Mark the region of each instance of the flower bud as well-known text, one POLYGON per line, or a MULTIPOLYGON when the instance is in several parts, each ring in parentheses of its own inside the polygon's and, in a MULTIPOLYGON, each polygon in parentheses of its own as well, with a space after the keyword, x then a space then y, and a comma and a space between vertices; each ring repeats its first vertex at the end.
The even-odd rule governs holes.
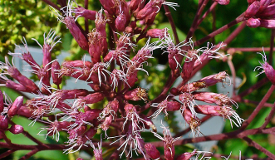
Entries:
POLYGON ((273 5, 268 5, 263 11, 256 15, 260 15, 258 16, 262 18, 273 16, 275 13, 275 4, 271 4, 273 5))
POLYGON ((131 0, 129 6, 131 11, 132 11, 136 10, 139 6, 140 5, 143 3, 144 5, 144 0, 131 0))
POLYGON ((148 30, 146 35, 152 38, 157 38, 162 39, 168 36, 168 29, 167 28, 161 29, 156 29, 158 28, 154 29, 150 29, 148 30))
POLYGON ((115 25, 116 29, 120 32, 124 31, 127 25, 127 18, 125 14, 122 13, 118 15, 115 20, 115 25))
POLYGON ((268 6, 272 1, 273 0, 260 0, 260 7, 259 12, 260 12, 266 9, 268 6))
POLYGON ((259 11, 260 7, 260 2, 258 1, 254 1, 251 5, 250 4, 244 14, 245 19, 246 18, 250 18, 255 15, 257 15, 255 14, 259 11))
POLYGON ((27 62, 35 72, 36 71, 39 69, 34 66, 39 66, 35 60, 34 60, 32 56, 28 51, 27 53, 23 53, 22 56, 23 60, 27 62))
POLYGON ((167 103, 166 110, 169 111, 176 111, 180 109, 181 107, 181 103, 180 103, 176 101, 168 101, 167 103))
POLYGON ((67 67, 68 68, 73 67, 86 68, 84 67, 92 68, 93 65, 94 64, 89 61, 77 60, 73 60, 75 61, 64 61, 62 64, 63 67, 67 67))
POLYGON ((6 117, 2 115, 0 115, 0 130, 7 130, 8 126, 8 121, 7 117, 6 117))
POLYGON ((248 18, 250 19, 246 20, 246 25, 249 27, 254 28, 259 27, 261 23, 259 18, 254 19, 256 18, 248 18))
POLYGON ((187 124, 189 124, 190 127, 192 131, 194 136, 198 135, 199 133, 199 127, 201 123, 201 122, 197 117, 193 115, 189 109, 190 108, 186 108, 183 112, 183 116, 187 124))
POLYGON ((176 159, 179 160, 188 160, 193 156, 196 154, 196 150, 194 150, 194 151, 190 153, 188 152, 182 154, 176 159))
POLYGON ((106 21, 104 16, 102 12, 102 8, 101 10, 97 12, 96 17, 95 23, 96 31, 97 31, 103 36, 101 37, 106 37, 106 21))
POLYGON ((271 19, 272 20, 267 20, 264 19, 260 20, 260 27, 268 28, 271 29, 275 29, 275 20, 271 19))
POLYGON ((139 11, 136 16, 137 19, 144 19, 152 13, 156 15, 161 7, 161 6, 164 1, 165 0, 152 0, 148 2, 144 7, 144 8, 139 11))
POLYGON ((85 136, 86 136, 90 139, 92 139, 97 132, 98 131, 94 128, 92 127, 87 131, 85 132, 85 136))
POLYGON ((198 81, 199 82, 204 82, 206 86, 210 86, 214 85, 219 82, 224 82, 225 84, 225 81, 228 76, 228 74, 224 71, 222 72, 220 72, 217 74, 212 75, 205 77, 198 81))
POLYGON ((24 106, 19 107, 21 108, 19 109, 17 114, 21 116, 27 117, 28 118, 32 116, 33 110, 32 111, 29 107, 22 105, 24 106))
POLYGON ((160 153, 153 144, 149 143, 146 143, 144 146, 145 149, 147 154, 149 155, 151 159, 158 159, 160 157, 160 153))
POLYGON ((217 2, 221 5, 228 5, 230 2, 230 0, 214 0, 217 2))
POLYGON ((109 116, 105 118, 105 119, 101 125, 100 128, 102 128, 103 131, 107 131, 108 130, 111 123, 113 119, 112 115, 109 115, 109 116))
POLYGON ((91 104, 96 103, 102 100, 103 100, 104 96, 103 93, 102 93, 96 92, 98 93, 93 93, 86 96, 82 98, 80 98, 82 102, 83 101, 87 104, 91 104))
POLYGON ((51 66, 51 76, 54 84, 58 85, 57 86, 61 84, 62 80, 62 76, 61 78, 58 74, 61 69, 60 65, 58 61, 54 61, 51 66))
POLYGON ((73 17, 65 17, 64 20, 65 23, 70 32, 78 44, 83 50, 87 50, 88 52, 89 48, 89 47, 87 39, 76 23, 73 17))
POLYGON ((265 54, 261 54, 263 59, 264 63, 260 63, 261 65, 262 66, 258 66, 253 70, 255 71, 257 69, 262 69, 264 70, 260 73, 259 74, 263 73, 264 71, 267 77, 271 82, 273 84, 275 84, 275 71, 273 67, 267 62, 267 59, 265 54))
POLYGON ((140 88, 136 88, 136 89, 129 91, 124 94, 124 98, 127 100, 137 101, 142 100, 144 100, 146 102, 148 99, 147 94, 145 89, 140 88))
POLYGON ((98 12, 90 10, 84 8, 80 6, 78 6, 78 7, 74 9, 74 12, 76 17, 80 16, 91 20, 95 20, 96 16, 96 13, 98 12))
POLYGON ((194 66, 196 59, 197 61, 196 51, 194 50, 189 50, 187 54, 187 57, 189 58, 186 59, 182 69, 181 75, 182 79, 188 79, 190 78, 193 71, 194 66))
POLYGON ((99 0, 104 9, 107 10, 108 13, 112 15, 115 15, 116 9, 115 5, 113 1, 114 0, 99 0))
POLYGON ((225 95, 216 93, 208 92, 197 92, 193 94, 194 99, 208 103, 214 103, 221 106, 224 106, 229 105, 227 106, 235 105, 237 108, 238 104, 237 103, 225 95))
POLYGON ((15 134, 19 134, 23 132, 24 130, 22 126, 20 125, 12 125, 9 130, 11 133, 15 134))
POLYGON ((23 103, 23 99, 24 100, 23 96, 18 96, 20 97, 17 97, 11 106, 8 110, 8 116, 11 117, 12 117, 17 114, 18 109, 19 110, 23 103))
POLYGON ((105 43, 103 43, 102 39, 106 39, 106 37, 103 37, 98 31, 94 31, 88 34, 89 44, 89 53, 91 57, 91 59, 94 64, 101 61, 101 55, 103 55, 105 46, 105 43))

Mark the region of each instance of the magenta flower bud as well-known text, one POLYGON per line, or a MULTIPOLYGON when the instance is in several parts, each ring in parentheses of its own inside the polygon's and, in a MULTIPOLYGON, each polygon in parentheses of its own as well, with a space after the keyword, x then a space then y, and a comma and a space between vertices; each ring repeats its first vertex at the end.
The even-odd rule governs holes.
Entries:
MULTIPOLYGON (((26 88, 27 92, 32 92, 37 93, 38 89, 39 90, 35 83, 31 80, 26 77, 27 76, 22 75, 16 67, 12 66, 11 65, 9 62, 7 57, 5 57, 6 61, 6 64, 3 63, 4 67, 1 69, 7 70, 4 72, 10 76, 15 79, 22 85, 26 88)), ((15 84, 17 83, 7 82, 9 83, 8 85, 16 87, 14 86, 16 86, 20 88, 21 87, 15 84)), ((7 80, 8 82, 8 79, 7 80)))
POLYGON ((160 48, 159 46, 155 46, 155 43, 148 44, 150 43, 148 41, 147 44, 138 51, 136 55, 132 58, 132 61, 135 62, 135 65, 138 66, 144 62, 147 61, 148 58, 153 58, 152 56, 152 52, 156 49, 160 48))
POLYGON ((97 12, 96 17, 95 24, 96 28, 96 32, 97 30, 102 36, 106 38, 106 21, 103 14, 102 15, 102 10, 101 10, 97 12))
POLYGON ((0 130, 4 130, 3 131, 8 129, 8 121, 7 117, 6 117, 2 115, 0 115, 0 130))
POLYGON ((140 5, 144 5, 145 3, 145 1, 143 0, 131 0, 129 6, 131 11, 135 11, 140 5))
POLYGON ((98 93, 93 93, 88 95, 84 97, 80 97, 79 100, 80 102, 84 102, 86 104, 93 104, 98 102, 104 99, 104 97, 103 93, 97 92, 98 93))
MULTIPOLYGON (((82 31, 76 23, 74 17, 71 16, 71 9, 68 9, 69 10, 68 13, 65 13, 66 16, 65 17, 59 16, 59 20, 60 18, 61 20, 66 26, 69 30, 72 35, 78 44, 83 50, 87 50, 88 52, 89 48, 89 47, 87 39, 85 35, 84 36, 84 31, 82 31)), ((70 6, 66 6, 68 7, 70 8, 70 6)))
POLYGON ((208 92, 198 92, 193 94, 193 98, 197 100, 206 102, 207 103, 214 103, 218 105, 224 106, 229 105, 227 106, 236 105, 234 106, 238 107, 238 104, 234 101, 225 95, 216 93, 208 92))
POLYGON ((125 14, 122 13, 118 15, 115 20, 115 25, 116 29, 120 32, 124 31, 127 25, 127 18, 125 14))
POLYGON ((190 112, 189 108, 186 108, 183 112, 183 117, 185 120, 188 125, 189 123, 190 129, 191 127, 192 132, 194 135, 195 136, 199 134, 199 127, 201 123, 201 122, 197 117, 193 115, 191 111, 190 112))
POLYGON ((32 56, 28 51, 27 53, 23 53, 22 56, 23 60, 27 62, 31 67, 34 71, 40 70, 35 66, 39 66, 35 60, 34 60, 32 56))
POLYGON ((182 154, 176 159, 179 160, 188 160, 193 156, 196 154, 196 150, 194 150, 194 151, 190 153, 188 152, 182 154))
POLYGON ((99 92, 101 89, 100 90, 100 85, 99 84, 89 83, 88 84, 95 92, 99 92))
POLYGON ((99 0, 104 9, 107 10, 108 13, 112 15, 115 15, 116 10, 115 3, 114 4, 113 0, 99 0))
POLYGON ((95 160, 103 160, 102 149, 102 141, 98 143, 98 147, 97 149, 93 143, 90 143, 91 147, 92 146, 94 154, 95 160))
POLYGON ((85 118, 87 122, 91 122, 97 118, 98 116, 99 118, 99 114, 103 111, 100 109, 88 109, 90 110, 86 110, 84 114, 86 115, 86 118, 85 118))
POLYGON ((168 36, 168 29, 167 28, 161 29, 156 29, 158 28, 154 29, 149 29, 146 34, 148 36, 152 38, 157 38, 162 39, 168 36))
POLYGON ((63 67, 68 67, 66 68, 75 67, 86 68, 84 67, 92 68, 93 65, 94 64, 89 61, 77 60, 73 60, 75 61, 64 61, 62 64, 63 67))
POLYGON ((130 72, 128 76, 127 74, 127 84, 129 87, 133 87, 136 81, 138 80, 137 75, 137 70, 130 72))
POLYGON ((146 143, 144 146, 145 149, 147 154, 149 155, 151 159, 156 159, 160 158, 160 153, 153 144, 149 143, 146 143))
POLYGON ((85 132, 85 136, 86 136, 90 139, 92 139, 97 132, 98 131, 94 128, 92 127, 87 131, 85 132))
POLYGON ((23 132, 24 130, 22 126, 20 125, 12 125, 9 130, 11 133, 15 134, 19 134, 23 132))
POLYGON ((180 103, 176 101, 168 101, 167 103, 166 110, 169 111, 176 111, 180 109, 181 107, 181 103, 180 103))
POLYGON ((152 0, 148 2, 144 7, 144 8, 139 11, 136 16, 137 19, 144 19, 152 13, 154 13, 156 15, 159 11, 163 2, 165 1, 163 0, 152 0))
POLYGON ((23 116, 28 118, 32 116, 33 110, 30 109, 30 107, 24 106, 24 105, 20 107, 17 113, 18 115, 23 116))
POLYGON ((239 116, 231 107, 227 106, 222 106, 204 105, 199 105, 197 106, 196 107, 196 111, 199 113, 214 116, 220 116, 224 118, 229 119, 230 122, 232 127, 233 127, 233 122, 239 128, 244 120, 241 118, 239 116), (231 120, 234 119, 235 121, 231 120))
POLYGON ((115 50, 110 50, 112 51, 109 51, 107 55, 104 57, 103 61, 106 62, 110 62, 108 61, 113 60, 114 57, 115 59, 116 54, 115 56, 116 52, 115 50))
POLYGON ((89 48, 87 39, 86 38, 77 25, 74 20, 72 20, 68 18, 66 18, 70 20, 67 20, 71 22, 67 25, 67 26, 70 32, 78 44, 83 50, 87 50, 87 52, 89 48))
POLYGON ((264 18, 272 16, 275 14, 275 4, 271 4, 273 5, 268 5, 263 11, 257 14, 259 17, 264 18))
POLYGON ((103 48, 104 48, 101 40, 102 38, 106 38, 107 37, 103 37, 99 32, 95 31, 92 32, 88 34, 89 40, 89 53, 91 57, 91 59, 94 64, 101 61, 101 55, 103 55, 103 48))
POLYGON ((187 54, 187 57, 184 63, 181 74, 182 79, 188 79, 190 78, 193 71, 194 65, 197 59, 196 53, 197 54, 195 50, 189 50, 187 54))
POLYGON ((137 101, 142 100, 146 102, 148 99, 147 94, 145 89, 140 88, 136 88, 136 89, 129 91, 124 94, 124 98, 127 100, 137 101))
POLYGON ((214 0, 217 2, 221 5, 228 5, 230 2, 230 0, 214 0))
POLYGON ((62 79, 63 78, 58 75, 60 70, 61 70, 61 69, 60 65, 58 61, 54 61, 51 66, 51 76, 54 84, 58 85, 57 86, 61 84, 62 80, 62 79))
POLYGON ((67 137, 71 140, 72 140, 78 137, 78 136, 82 136, 86 130, 86 126, 78 126, 78 127, 73 129, 68 132, 69 133, 69 137, 67 137))
POLYGON ((224 107, 220 106, 206 105, 199 105, 195 107, 197 108, 196 109, 197 113, 198 113, 214 116, 223 116, 222 108, 224 107))
POLYGON ((96 13, 98 12, 90 10, 84 8, 80 6, 76 7, 78 8, 74 8, 74 12, 76 17, 80 16, 91 20, 95 20, 96 18, 96 13))
POLYGON ((52 94, 49 99, 60 100, 70 99, 74 99, 80 97, 80 96, 84 96, 88 95, 88 91, 84 89, 75 89, 71 90, 59 90, 53 93, 52 94))
POLYGON ((222 72, 220 72, 217 74, 212 75, 205 77, 198 81, 199 82, 204 82, 206 86, 210 86, 214 85, 219 82, 227 83, 225 81, 228 76, 228 74, 224 71, 222 72))
POLYGON ((250 18, 255 15, 257 15, 255 14, 259 11, 260 7, 260 2, 258 1, 254 1, 251 5, 250 4, 244 14, 245 19, 246 18, 250 18))
POLYGON ((263 59, 263 63, 259 63, 261 64, 261 66, 257 66, 254 70, 254 72, 257 68, 257 70, 262 69, 264 70, 262 71, 257 75, 263 74, 261 73, 265 73, 267 77, 271 82, 273 84, 275 84, 275 71, 273 67, 269 64, 268 65, 267 59, 265 53, 262 53, 264 54, 258 53, 261 54, 262 58, 263 59))
POLYGON ((248 18, 250 19, 246 20, 246 25, 249 27, 254 28, 259 27, 261 23, 259 18, 254 19, 256 18, 248 18))
POLYGON ((205 82, 201 81, 203 82, 194 82, 183 85, 179 90, 179 91, 184 92, 192 92, 200 89, 205 88, 207 87, 205 82))
POLYGON ((23 99, 24 100, 23 96, 18 96, 20 97, 17 97, 11 106, 8 110, 8 116, 11 117, 12 117, 17 114, 18 109, 19 110, 23 103, 23 99))
POLYGON ((168 96, 165 100, 158 104, 159 103, 153 103, 152 105, 153 107, 157 107, 159 109, 153 113, 150 117, 154 117, 154 118, 158 116, 163 110, 165 114, 167 117, 168 115, 167 111, 175 111, 180 109, 181 108, 181 104, 179 102, 175 101, 169 101, 167 100, 168 96))
POLYGON ((264 10, 269 6, 267 5, 271 5, 269 4, 273 1, 271 0, 260 0, 260 7, 259 12, 260 12, 264 10))
POLYGON ((0 89, 0 113, 3 112, 4 106, 4 100, 3 102, 4 99, 2 91, 0 89))
POLYGON ((102 124, 101 123, 100 129, 101 127, 103 131, 107 131, 109 129, 110 123, 111 125, 113 118, 111 114, 110 116, 106 117, 102 124))
POLYGON ((126 115, 127 115, 132 112, 136 113, 137 111, 135 106, 131 104, 127 103, 124 107, 124 109, 126 113, 126 115))
POLYGON ((157 14, 158 13, 153 12, 151 13, 147 16, 145 17, 144 22, 144 23, 148 25, 152 25, 154 22, 155 18, 157 14))
POLYGON ((271 29, 275 29, 275 20, 272 19, 270 20, 261 19, 260 22, 260 27, 268 28, 271 29))

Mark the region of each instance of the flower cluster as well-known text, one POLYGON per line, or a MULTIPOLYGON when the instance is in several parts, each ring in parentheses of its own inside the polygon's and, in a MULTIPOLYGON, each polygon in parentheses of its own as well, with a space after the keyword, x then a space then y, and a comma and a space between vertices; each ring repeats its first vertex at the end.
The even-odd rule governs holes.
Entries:
MULTIPOLYGON (((59 143, 61 135, 66 135, 67 141, 56 148, 63 149, 65 153, 73 153, 85 149, 93 149, 95 160, 103 160, 104 147, 115 146, 117 149, 110 158, 141 156, 145 159, 162 159, 171 160, 175 159, 186 160, 205 152, 197 151, 183 153, 176 155, 175 148, 181 137, 173 137, 170 129, 162 124, 163 135, 158 134, 154 118, 163 113, 166 117, 171 112, 179 112, 192 131, 194 138, 200 135, 200 126, 202 122, 197 114, 222 117, 229 120, 231 126, 241 127, 244 120, 236 112, 233 107, 238 108, 238 104, 226 94, 217 93, 201 90, 218 84, 231 85, 230 75, 224 71, 211 75, 206 76, 196 81, 190 81, 196 72, 208 61, 212 59, 227 59, 227 55, 219 51, 227 46, 222 42, 215 45, 208 43, 203 47, 199 48, 197 44, 189 37, 181 42, 168 33, 168 28, 159 29, 152 27, 156 17, 162 6, 170 6, 175 11, 179 4, 162 0, 133 0, 129 1, 121 0, 99 0, 103 8, 97 12, 82 7, 75 2, 69 0, 66 7, 52 9, 58 20, 64 23, 78 44, 88 54, 81 60, 73 60, 61 62, 51 57, 52 50, 61 40, 52 29, 48 34, 44 34, 44 44, 40 44, 37 39, 33 39, 42 48, 43 59, 41 64, 35 60, 29 51, 25 38, 23 42, 25 50, 19 53, 8 53, 14 58, 19 57, 31 67, 31 71, 39 80, 38 84, 21 73, 7 57, 4 62, 0 62, 0 79, 4 81, 3 85, 14 90, 33 94, 33 98, 24 101, 23 95, 18 97, 13 103, 5 93, 0 92, 0 137, 12 146, 13 145, 5 135, 6 130, 16 135, 22 133, 26 134, 23 127, 12 122, 12 118, 17 115, 31 119, 33 124, 39 122, 45 125, 38 134, 53 138, 59 143), (150 99, 145 88, 139 86, 140 80, 138 76, 141 72, 151 75, 146 65, 151 65, 150 60, 154 58, 154 53, 156 51, 166 53, 161 55, 168 59, 168 65, 171 72, 164 89, 161 94, 154 99, 150 99), (68 78, 75 79, 76 86, 79 80, 85 82, 87 86, 81 89, 62 89, 61 82, 68 78), (94 25, 92 30, 83 30, 77 22, 77 18, 84 18, 88 21, 92 21, 94 25), (161 145, 147 141, 142 135, 149 134, 162 141, 161 145), (96 139, 101 132, 105 133, 104 138, 100 137, 100 143, 96 139), (163 157, 157 147, 161 146, 165 149, 163 157), (173 86, 177 78, 182 83, 173 86), (141 38, 144 46, 139 47, 141 38), (201 105, 200 101, 208 104, 201 105)), ((251 27, 259 27, 274 28, 274 2, 270 0, 264 0, 258 1, 250 0, 248 8, 244 14, 247 25, 251 27)), ((267 62, 264 54, 264 63, 258 68, 263 68, 269 80, 274 84, 274 70, 267 62)), ((230 0, 214 0, 214 4, 218 3, 224 5, 228 4, 230 0)), ((47 150, 47 146, 43 146, 40 150, 47 150)))

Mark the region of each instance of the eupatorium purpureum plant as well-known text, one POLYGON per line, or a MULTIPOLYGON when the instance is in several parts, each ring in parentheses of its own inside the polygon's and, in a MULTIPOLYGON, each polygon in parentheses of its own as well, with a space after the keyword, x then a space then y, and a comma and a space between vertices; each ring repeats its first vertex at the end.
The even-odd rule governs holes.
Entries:
POLYGON ((188 6, 180 6, 175 2, 160 0, 100 0, 101 10, 89 10, 88 5, 89 1, 85 0, 83 6, 74 1, 59 0, 56 4, 49 0, 42 0, 48 5, 61 23, 65 25, 78 45, 90 56, 83 56, 83 59, 59 61, 51 56, 53 50, 56 44, 63 41, 53 29, 43 35, 43 44, 33 38, 41 49, 42 63, 36 61, 29 51, 26 38, 22 40, 24 48, 15 53, 10 52, 11 60, 7 57, 0 64, 0 73, 1 85, 12 89, 23 94, 12 101, 4 91, 0 93, 0 147, 8 150, 0 154, 1 159, 19 150, 30 150, 20 159, 28 159, 40 151, 51 150, 62 150, 64 154, 74 154, 79 159, 84 158, 74 153, 85 152, 97 160, 108 159, 148 159, 187 160, 192 158, 201 159, 215 157, 228 159, 231 154, 221 155, 193 148, 184 148, 184 144, 215 140, 240 139, 261 152, 270 159, 275 159, 275 155, 270 151, 247 136, 259 134, 274 134, 274 127, 269 125, 275 111, 274 105, 267 102, 274 90, 275 76, 275 71, 272 66, 275 20, 275 0, 248 0, 246 9, 233 21, 211 32, 201 39, 197 39, 194 32, 199 29, 200 24, 212 13, 214 24, 215 18, 214 13, 217 6, 225 7, 230 4, 230 0, 199 0, 197 12, 184 40, 180 41, 174 21, 170 10, 181 10, 188 6), (262 48, 270 51, 268 58, 262 53, 263 61, 256 69, 263 69, 262 73, 267 77, 240 93, 237 92, 236 81, 236 72, 232 60, 236 53, 249 51, 262 52, 261 48, 230 48, 230 43, 246 27, 272 29, 270 48, 262 48), (147 88, 143 87, 139 82, 155 72, 157 66, 153 61, 156 53, 161 53, 161 59, 167 59, 167 67, 169 74, 165 78, 160 92, 152 97, 147 94, 155 87, 147 88), (240 117, 238 111, 240 102, 253 102, 243 97, 269 82, 271 86, 260 102, 253 101, 256 106, 246 117, 240 117), (228 121, 233 131, 207 136, 199 128, 205 121, 216 116, 222 117, 224 121, 228 121), (231 70, 220 70, 215 73, 204 75, 200 80, 190 80, 197 72, 201 72, 204 67, 214 61, 226 62, 231 70), (31 67, 31 72, 40 80, 36 83, 30 77, 26 77, 13 63, 13 58, 20 58, 31 67), (179 112, 183 122, 189 127, 181 132, 174 130, 172 123, 164 124, 168 116, 179 112), (30 133, 27 128, 13 122, 14 117, 24 117, 31 120, 30 127, 37 123, 44 125, 35 133, 30 133), (263 124, 256 128, 247 127, 265 106, 272 107, 271 111, 265 115, 263 124), (80 80, 86 83, 86 88, 68 89, 62 89, 62 83, 67 77, 75 79, 75 86, 80 80), (36 144, 20 144, 8 138, 7 133, 16 134, 22 134, 36 144), (162 8, 172 28, 157 28, 156 21, 162 8), (233 85, 233 95, 220 93, 210 88, 218 84, 225 86, 233 85), (239 25, 227 38, 216 42, 214 38, 235 25, 239 25), (31 134, 39 134, 47 139, 52 138, 57 142, 52 144, 42 142, 31 134), (33 98, 24 97, 24 92, 31 93, 33 98), (85 19, 84 27, 78 23, 79 19, 85 19), (191 130, 190 138, 181 138, 191 130), (164 132, 158 131, 158 124, 164 132))

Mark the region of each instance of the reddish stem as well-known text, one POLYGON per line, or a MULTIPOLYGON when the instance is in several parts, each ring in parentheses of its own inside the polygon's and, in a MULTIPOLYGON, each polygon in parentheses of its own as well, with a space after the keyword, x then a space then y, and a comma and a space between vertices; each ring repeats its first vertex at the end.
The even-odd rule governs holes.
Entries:
POLYGON ((199 40, 194 43, 195 46, 198 46, 205 42, 211 38, 212 38, 217 35, 221 33, 231 27, 239 23, 240 22, 244 21, 245 19, 243 18, 243 14, 242 14, 234 20, 220 28, 215 31, 211 33, 205 37, 199 40))
POLYGON ((270 158, 275 159, 275 155, 273 154, 269 151, 261 146, 260 145, 249 138, 247 137, 242 138, 251 146, 255 147, 257 149, 265 154, 270 158))
POLYGON ((167 17, 172 29, 173 33, 176 43, 177 44, 179 44, 180 43, 176 29, 176 27, 173 19, 171 15, 171 13, 167 5, 163 5, 165 12, 166 17, 167 17))
POLYGON ((192 37, 196 29, 199 24, 198 21, 199 17, 202 13, 202 12, 204 9, 209 0, 205 0, 201 3, 202 4, 198 6, 198 9, 193 21, 193 22, 190 29, 189 30, 188 34, 187 35, 186 40, 187 42, 189 38, 192 37))
POLYGON ((269 89, 268 91, 263 98, 259 104, 251 114, 247 120, 246 119, 240 129, 243 130, 247 127, 256 116, 262 108, 264 104, 269 98, 273 92, 275 88, 275 85, 272 85, 269 89))

